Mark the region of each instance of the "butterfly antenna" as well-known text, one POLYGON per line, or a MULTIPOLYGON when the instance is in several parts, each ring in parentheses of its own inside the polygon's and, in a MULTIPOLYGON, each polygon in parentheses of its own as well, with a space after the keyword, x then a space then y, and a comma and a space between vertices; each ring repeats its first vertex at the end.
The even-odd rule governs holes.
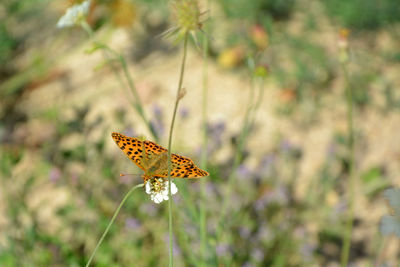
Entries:
POLYGON ((141 174, 128 174, 120 173, 120 177, 127 176, 141 176, 141 174))

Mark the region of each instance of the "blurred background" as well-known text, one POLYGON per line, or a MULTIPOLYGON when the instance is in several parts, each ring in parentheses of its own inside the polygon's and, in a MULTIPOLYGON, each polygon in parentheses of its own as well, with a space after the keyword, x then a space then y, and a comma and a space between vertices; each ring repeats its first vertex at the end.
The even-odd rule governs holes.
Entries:
MULTIPOLYGON (((350 166, 347 88, 353 92, 355 190, 350 196, 354 201, 354 213, 349 262, 350 266, 398 266, 400 254, 398 239, 380 234, 379 223, 382 216, 391 213, 382 194, 387 187, 400 186, 400 77, 400 6, 397 0, 333 0, 317 1, 295 0, 213 0, 199 2, 203 31, 189 45, 184 85, 187 92, 180 102, 173 141, 173 152, 190 157, 199 165, 202 151, 206 154, 208 177, 196 180, 175 180, 180 192, 174 196, 174 261, 176 266, 339 266, 349 207, 350 166), (207 148, 202 137, 204 70, 207 74, 207 148), (207 63, 205 67, 202 46, 208 42, 207 63), (258 65, 264 70, 261 78, 253 73, 258 65), (205 215, 205 232, 201 230, 201 209, 205 215), (254 110, 250 124, 245 116, 248 110, 254 110)), ((77 1, 23 0, 4 0, 0 7, 0 266, 81 266, 85 264, 123 196, 133 186, 141 182, 140 171, 120 150, 111 139, 111 132, 116 131, 131 136, 143 136, 166 147, 183 47, 172 38, 160 36, 174 25, 170 3, 159 0, 92 0, 86 20, 94 32, 91 39, 80 26, 60 29, 56 27, 58 19, 77 1), (122 66, 111 56, 116 52, 124 57, 142 103, 144 111, 157 137, 151 133, 132 104, 135 100, 124 79, 122 66), (114 51, 106 55, 94 46, 94 42, 105 44, 114 51), (125 176, 119 173, 139 174, 125 176)), ((156 205, 143 190, 136 190, 128 200, 95 257, 93 266, 166 266, 168 261, 168 228, 167 201, 156 205)))

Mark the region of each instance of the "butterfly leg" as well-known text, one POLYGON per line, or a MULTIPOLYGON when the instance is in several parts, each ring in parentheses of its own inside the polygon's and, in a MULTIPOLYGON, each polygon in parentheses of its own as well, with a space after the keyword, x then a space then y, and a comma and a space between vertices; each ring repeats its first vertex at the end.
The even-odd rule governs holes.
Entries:
POLYGON ((161 188, 164 181, 164 179, 162 178, 155 178, 155 181, 160 188, 161 188))

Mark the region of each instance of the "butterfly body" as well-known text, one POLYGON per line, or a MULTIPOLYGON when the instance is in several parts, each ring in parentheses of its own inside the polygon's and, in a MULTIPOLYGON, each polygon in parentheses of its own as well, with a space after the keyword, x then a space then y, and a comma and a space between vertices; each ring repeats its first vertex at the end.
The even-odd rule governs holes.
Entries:
MULTIPOLYGON (((124 153, 140 168, 144 171, 143 178, 145 182, 150 179, 155 178, 163 178, 168 176, 168 150, 151 141, 146 140, 142 141, 136 138, 126 136, 119 133, 113 132, 112 134, 112 138, 124 153)), ((208 176, 208 172, 198 168, 192 160, 186 157, 175 154, 171 154, 171 177, 178 178, 198 178, 208 176)))

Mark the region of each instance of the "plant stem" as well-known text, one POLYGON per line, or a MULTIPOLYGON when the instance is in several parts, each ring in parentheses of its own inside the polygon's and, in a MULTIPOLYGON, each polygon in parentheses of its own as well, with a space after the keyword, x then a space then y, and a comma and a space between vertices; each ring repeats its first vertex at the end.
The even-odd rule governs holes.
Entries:
POLYGON ((353 95, 350 84, 349 80, 348 71, 345 63, 342 63, 342 67, 346 85, 347 111, 348 137, 348 144, 347 142, 349 153, 349 189, 348 200, 349 210, 347 218, 346 227, 344 235, 344 243, 342 248, 341 257, 341 266, 344 267, 348 265, 349 257, 351 246, 351 240, 353 227, 354 213, 354 203, 355 177, 355 170, 354 163, 355 159, 354 152, 354 135, 353 112, 353 95))
MULTIPOLYGON (((263 83, 263 79, 260 80, 259 95, 259 99, 254 101, 255 95, 255 78, 252 72, 251 81, 251 85, 250 89, 248 102, 242 126, 241 128, 242 130, 238 137, 237 146, 234 156, 234 161, 230 172, 228 178, 227 192, 223 198, 219 217, 216 231, 217 241, 221 242, 223 235, 223 230, 228 227, 226 218, 228 206, 231 197, 235 186, 235 181, 236 171, 242 159, 243 150, 245 146, 247 136, 248 136, 250 129, 254 122, 257 111, 261 103, 264 91, 263 83)), ((230 263, 225 263, 225 265, 230 265, 230 263)))
POLYGON ((231 170, 229 174, 228 179, 227 191, 222 201, 221 209, 218 221, 216 233, 218 241, 222 240, 222 232, 227 226, 225 218, 227 211, 229 201, 232 195, 235 181, 236 171, 242 159, 243 150, 245 146, 246 140, 250 131, 252 125, 254 125, 255 120, 257 112, 262 102, 265 90, 264 85, 264 78, 257 78, 252 74, 251 79, 251 85, 249 94, 249 98, 246 111, 241 129, 242 130, 238 138, 237 147, 234 156, 234 161, 231 170), (257 84, 258 92, 258 97, 255 101, 256 89, 256 84, 255 86, 256 78, 259 83, 257 84))
MULTIPOLYGON (((200 164, 202 169, 207 169, 208 140, 207 137, 207 110, 208 88, 208 49, 208 39, 203 35, 203 68, 202 101, 202 142, 201 159, 200 164)), ((207 257, 206 253, 207 249, 207 243, 206 214, 205 204, 206 196, 206 180, 202 178, 201 183, 201 191, 200 214, 200 233, 201 249, 202 265, 207 267, 207 257)), ((207 9, 210 13, 210 0, 207 0, 207 9)), ((207 24, 204 29, 205 32, 208 33, 208 29, 207 24)))
POLYGON ((127 82, 128 80, 128 85, 136 101, 134 104, 134 106, 136 110, 139 114, 142 119, 145 123, 153 136, 156 140, 157 143, 159 141, 159 137, 153 126, 148 120, 144 111, 143 106, 135 86, 132 78, 128 70, 127 64, 125 58, 121 55, 119 55, 119 59, 121 63, 127 82))
POLYGON ((143 187, 144 184, 140 184, 131 188, 128 192, 124 197, 120 203, 113 216, 106 229, 102 235, 96 246, 89 259, 86 265, 84 266, 89 267, 100 245, 103 241, 111 226, 115 220, 121 208, 130 195, 133 191, 140 187, 143 187))
POLYGON ((250 125, 253 125, 255 122, 256 115, 259 108, 261 104, 264 97, 264 91, 265 93, 264 86, 264 78, 258 78, 259 86, 259 90, 258 97, 256 101, 256 102, 253 107, 253 111, 251 119, 250 125))
POLYGON ((245 141, 248 134, 248 131, 250 127, 250 115, 253 108, 254 95, 255 93, 254 78, 252 75, 251 80, 251 86, 249 94, 249 98, 245 115, 243 122, 243 124, 241 128, 242 130, 239 135, 237 141, 237 147, 235 151, 233 165, 228 177, 227 193, 224 198, 222 203, 220 215, 219 224, 222 224, 230 198, 231 197, 235 179, 236 171, 242 158, 242 154, 245 141))
MULTIPOLYGON (((130 90, 132 94, 134 99, 131 103, 136 111, 139 115, 157 142, 159 141, 159 137, 152 124, 148 120, 144 111, 143 106, 133 80, 129 72, 127 64, 125 58, 119 53, 118 53, 106 45, 100 43, 99 46, 102 52, 103 56, 107 63, 109 65, 121 84, 125 86, 124 82, 118 69, 114 66, 113 61, 107 53, 107 52, 111 52, 117 59, 120 63, 122 67, 124 76, 128 86, 127 86, 130 90)), ((81 24, 82 28, 86 31, 90 38, 92 38, 94 34, 90 26, 86 21, 82 21, 81 24)))
POLYGON ((187 53, 188 34, 185 34, 184 39, 183 56, 182 60, 180 73, 175 102, 171 123, 169 132, 168 147, 168 159, 167 157, 168 165, 168 187, 169 203, 168 207, 169 211, 169 266, 172 267, 173 265, 173 237, 172 214, 172 205, 171 182, 171 171, 172 167, 171 160, 171 156, 172 138, 174 125, 179 102, 181 97, 180 94, 182 86, 184 74, 185 65, 187 53))

